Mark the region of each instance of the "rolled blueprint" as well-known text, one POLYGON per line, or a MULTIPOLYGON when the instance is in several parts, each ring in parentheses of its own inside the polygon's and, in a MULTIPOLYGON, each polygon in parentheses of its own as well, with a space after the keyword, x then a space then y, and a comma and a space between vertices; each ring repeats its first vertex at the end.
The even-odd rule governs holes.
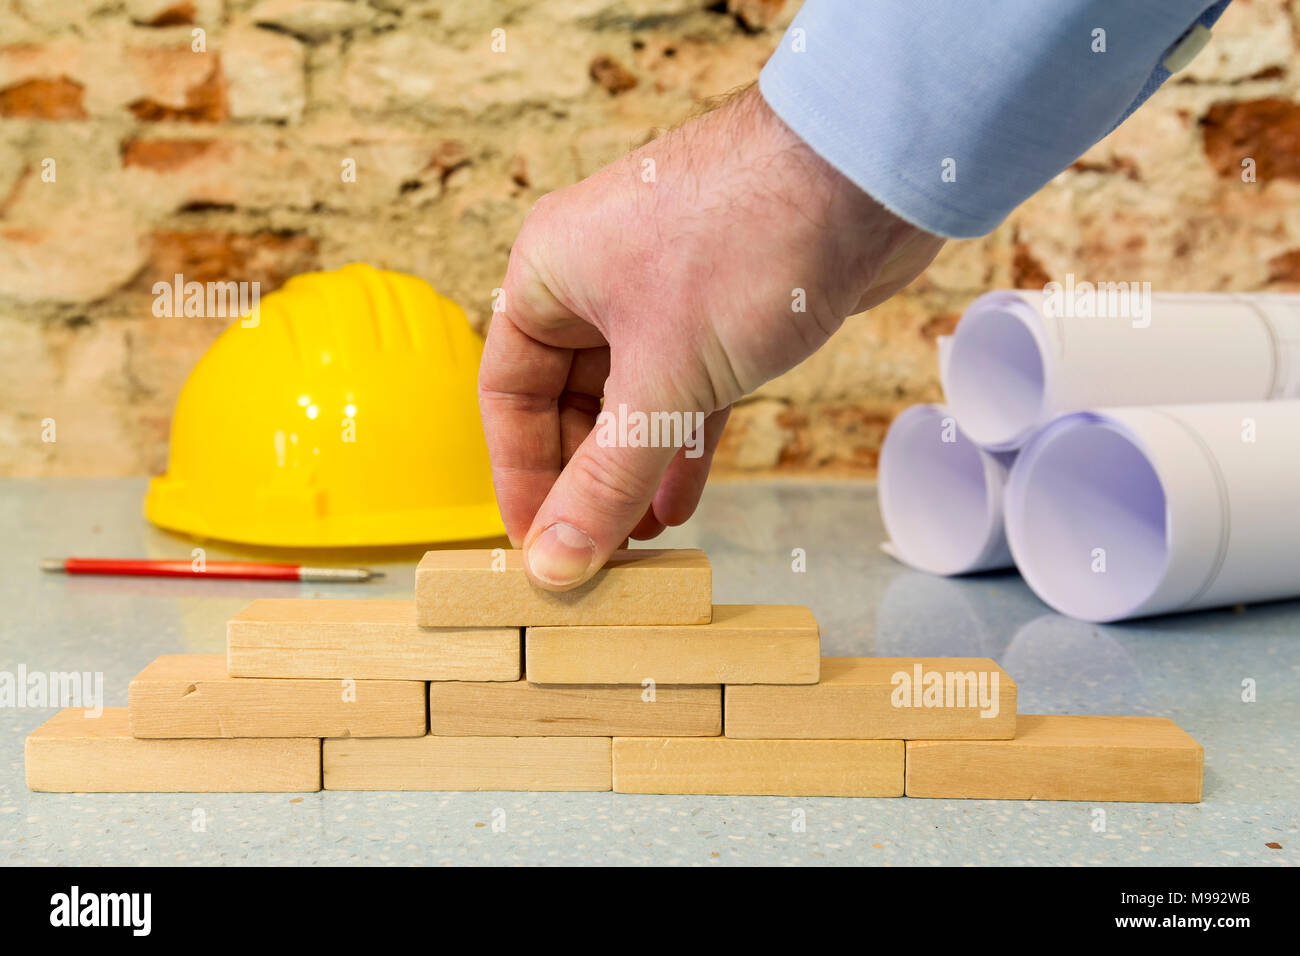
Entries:
POLYGON ((1002 291, 982 295, 964 312, 956 327, 943 375, 946 402, 970 439, 991 450, 1006 451, 1021 447, 1036 429, 1061 413, 1090 408, 1185 403, 1274 400, 1300 397, 1300 295, 1237 294, 1150 294, 1148 283, 1076 284, 1072 281, 1050 292, 1002 291))
POLYGON ((1007 538, 1018 568, 1034 592, 1057 611, 1084 620, 1102 622, 1161 613, 1300 596, 1300 400, 1108 409, 1067 414, 1050 423, 1022 449, 1011 471, 1005 498, 1007 538))
POLYGON ((895 419, 887 433, 879 456, 878 491, 881 515, 892 544, 890 550, 899 560, 921 570, 947 575, 1011 567, 1012 563, 1003 528, 1003 492, 1011 457, 986 452, 962 433, 946 407, 926 403, 908 408, 895 419))

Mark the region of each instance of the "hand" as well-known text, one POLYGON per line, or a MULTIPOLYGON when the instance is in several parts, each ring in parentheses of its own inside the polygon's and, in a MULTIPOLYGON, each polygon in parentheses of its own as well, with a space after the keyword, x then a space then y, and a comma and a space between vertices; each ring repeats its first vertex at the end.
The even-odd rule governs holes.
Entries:
POLYGON ((489 330, 479 378, 479 398, 498 502, 512 543, 524 549, 530 576, 541 587, 563 591, 589 578, 628 537, 646 539, 687 520, 697 506, 730 404, 804 359, 824 343, 848 315, 873 307, 907 285, 934 257, 944 241, 893 216, 815 154, 769 108, 753 87, 724 106, 658 138, 581 182, 542 197, 529 214, 512 249, 502 295, 489 330), (606 412, 654 412, 703 413, 702 428, 690 434, 690 447, 616 447, 601 438, 614 432, 595 428, 603 397, 606 412))

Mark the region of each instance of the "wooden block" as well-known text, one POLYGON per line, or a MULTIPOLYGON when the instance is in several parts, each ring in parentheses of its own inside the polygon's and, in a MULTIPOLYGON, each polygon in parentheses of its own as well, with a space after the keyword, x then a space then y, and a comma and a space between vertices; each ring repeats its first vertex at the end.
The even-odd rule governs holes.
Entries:
POLYGON ((725 691, 725 733, 732 738, 851 739, 943 739, 962 738, 985 739, 1011 738, 1015 735, 1017 687, 1009 675, 988 658, 822 658, 819 684, 796 686, 728 686, 725 691))
POLYGON ((415 623, 415 606, 413 601, 346 599, 259 599, 249 605, 227 624, 228 674, 237 677, 278 678, 432 680, 518 680, 521 675, 521 631, 517 628, 422 628, 415 623))
POLYGON ((902 797, 904 785, 904 742, 897 740, 743 740, 725 737, 703 738, 653 738, 617 737, 613 746, 613 790, 625 793, 738 795, 902 797))
POLYGON ((319 739, 225 739, 153 740, 131 737, 127 707, 109 707, 97 718, 86 718, 84 709, 63 709, 26 738, 25 753, 27 787, 33 791, 58 792, 307 792, 321 789, 321 743, 319 739))
POLYGON ((434 682, 429 685, 430 734, 444 736, 716 736, 722 733, 722 696, 720 685, 655 685, 652 701, 646 699, 650 692, 639 685, 540 685, 523 680, 515 682, 434 682))
POLYGON ((711 623, 691 626, 601 626, 529 627, 526 632, 526 672, 532 681, 548 684, 638 684, 649 678, 660 684, 810 684, 818 681, 820 660, 819 632, 813 615, 806 607, 779 605, 715 605, 711 623))
POLYGON ((1197 802, 1201 801, 1203 748, 1169 719, 1150 717, 1116 716, 1053 716, 1019 715, 1015 739, 998 741, 907 741, 907 795, 917 797, 990 799, 1152 802, 1197 802))
POLYGON ((419 623, 426 626, 509 626, 599 624, 696 624, 709 622, 711 609, 711 568, 704 552, 693 549, 676 550, 646 549, 616 551, 604 568, 582 586, 566 592, 551 592, 536 587, 527 579, 520 550, 488 550, 429 551, 417 566, 415 592, 419 623))
POLYGON ((325 790, 417 790, 450 791, 503 790, 534 791, 603 791, 611 788, 611 742, 609 737, 461 737, 428 736, 414 739, 328 739, 324 741, 323 764, 325 790))
POLYGON ((155 660, 129 683, 129 716, 132 735, 144 738, 291 737, 413 737, 427 733, 424 681, 269 679, 229 677, 224 655, 166 655, 155 660))

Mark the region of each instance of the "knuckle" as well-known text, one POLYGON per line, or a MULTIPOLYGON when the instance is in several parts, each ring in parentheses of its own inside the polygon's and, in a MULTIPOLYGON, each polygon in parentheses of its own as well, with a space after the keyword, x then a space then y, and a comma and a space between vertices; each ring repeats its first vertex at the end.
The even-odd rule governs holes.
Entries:
POLYGON ((581 493, 588 504, 611 514, 624 515, 644 508, 646 480, 642 476, 612 455, 585 454, 577 456, 570 461, 569 467, 575 470, 574 478, 581 493))
POLYGON ((530 230, 536 230, 541 227, 551 218, 562 201, 559 195, 559 191, 552 191, 537 198, 533 203, 524 219, 521 235, 525 234, 530 230))
POLYGON ((536 203, 525 216, 511 244, 508 266, 508 272, 530 258, 536 248, 544 243, 544 235, 549 217, 536 203))

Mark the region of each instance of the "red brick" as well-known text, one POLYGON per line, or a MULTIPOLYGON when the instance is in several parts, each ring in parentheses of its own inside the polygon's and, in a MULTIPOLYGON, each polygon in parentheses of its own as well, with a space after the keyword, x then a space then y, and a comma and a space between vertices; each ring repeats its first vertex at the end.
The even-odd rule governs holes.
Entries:
POLYGON ((163 27, 194 24, 197 15, 197 11, 193 3, 184 0, 159 11, 147 20, 135 21, 141 25, 152 27, 163 27))
POLYGON ((124 143, 122 150, 122 162, 124 167, 140 167, 157 171, 171 171, 195 160, 210 152, 215 144, 210 140, 157 139, 151 140, 134 139, 124 143))
POLYGON ((1024 243, 1018 242, 1015 245, 1012 266, 1012 287, 1020 289, 1040 289, 1052 280, 1044 266, 1033 255, 1024 243))
POLYGON ((611 95, 617 95, 637 87, 638 82, 637 77, 611 56, 601 55, 592 60, 589 66, 589 74, 594 81, 611 95))
POLYGON ((51 120, 80 119, 87 117, 83 104, 84 86, 64 75, 57 78, 36 78, 17 83, 0 89, 0 117, 13 118, 27 118, 51 120))
POLYGON ((1269 284, 1281 283, 1289 285, 1300 285, 1300 249, 1293 249, 1275 256, 1268 261, 1269 271, 1269 284))
POLYGON ((1240 179, 1242 172, 1242 160, 1248 157, 1255 159, 1257 179, 1262 182, 1271 179, 1300 180, 1300 104, 1279 98, 1266 98, 1257 100, 1215 103, 1200 120, 1206 154, 1210 162, 1220 176, 1240 179))
POLYGON ((231 280, 259 282, 262 294, 277 288, 293 275, 319 268, 317 243, 313 237, 264 230, 253 233, 238 233, 209 230, 190 231, 158 231, 153 234, 149 264, 141 275, 141 283, 146 290, 156 281, 168 279, 179 272, 188 281, 206 282, 231 280))
MULTIPOLYGON (((226 120, 229 116, 225 81, 222 75, 219 58, 214 54, 209 54, 213 59, 211 69, 204 78, 184 91, 183 103, 167 103, 154 98, 145 97, 128 104, 128 108, 138 119, 149 122, 178 121, 201 123, 217 123, 226 120)), ((161 61, 157 67, 164 70, 168 64, 161 61)))
POLYGON ((940 336, 953 334, 961 313, 951 312, 932 316, 920 326, 919 333, 922 339, 929 342, 933 342, 940 336))

